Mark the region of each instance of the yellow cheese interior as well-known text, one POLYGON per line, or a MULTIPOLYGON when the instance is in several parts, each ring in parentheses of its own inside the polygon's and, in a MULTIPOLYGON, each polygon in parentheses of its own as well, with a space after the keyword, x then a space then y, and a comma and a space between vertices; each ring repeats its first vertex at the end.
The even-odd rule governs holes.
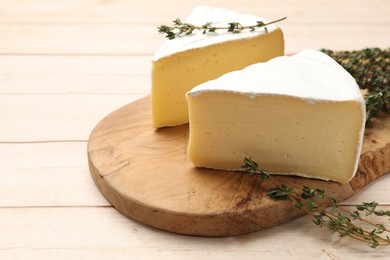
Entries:
POLYGON ((188 123, 188 109, 185 94, 195 86, 206 81, 216 78, 230 71, 241 69, 251 64, 266 61, 270 59, 284 54, 284 43, 282 31, 279 28, 274 31, 263 35, 246 39, 222 43, 178 53, 153 62, 152 67, 152 91, 151 95, 152 103, 153 127, 173 126, 188 123))
POLYGON ((188 151, 190 160, 197 166, 221 169, 240 169, 244 157, 249 157, 258 162, 262 168, 274 173, 295 174, 312 177, 335 180, 345 183, 353 176, 355 163, 359 152, 359 138, 363 115, 360 105, 357 101, 335 102, 324 102, 310 103, 302 99, 284 96, 259 96, 251 98, 245 95, 225 92, 210 92, 188 97, 190 112, 190 138, 188 151))

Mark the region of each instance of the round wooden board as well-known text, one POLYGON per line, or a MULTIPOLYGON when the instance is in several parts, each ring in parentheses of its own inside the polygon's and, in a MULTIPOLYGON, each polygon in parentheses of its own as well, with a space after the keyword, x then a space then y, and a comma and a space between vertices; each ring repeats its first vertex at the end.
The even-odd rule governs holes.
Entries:
MULTIPOLYGON (((149 97, 145 97, 110 114, 97 125, 91 134, 88 145, 88 154, 90 169, 95 182, 102 193, 115 208, 125 215, 153 227, 177 233, 206 236, 221 236, 242 234, 267 228, 293 219, 303 215, 303 211, 298 209, 289 201, 275 201, 268 198, 265 192, 273 187, 272 182, 262 181, 257 177, 238 172, 221 171, 195 168, 187 159, 188 125, 159 129, 152 128, 149 97)), ((290 176, 276 176, 279 181, 289 181, 298 186, 306 185, 315 188, 323 188, 340 201, 350 197, 376 178, 390 172, 390 117, 387 116, 375 121, 372 128, 366 130, 364 145, 358 172, 351 182, 344 185, 337 183, 290 176)))

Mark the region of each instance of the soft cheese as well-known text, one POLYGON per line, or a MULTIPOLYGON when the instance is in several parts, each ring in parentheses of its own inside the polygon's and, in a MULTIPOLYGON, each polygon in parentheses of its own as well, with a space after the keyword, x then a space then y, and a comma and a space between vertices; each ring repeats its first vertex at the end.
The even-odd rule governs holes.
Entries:
MULTIPOLYGON (((153 127, 173 126, 188 123, 188 109, 185 94, 195 86, 209 80, 214 79, 230 71, 242 69, 248 65, 268 60, 284 54, 284 43, 282 31, 273 24, 252 32, 246 30, 239 33, 231 33, 219 30, 215 33, 204 34, 200 31, 194 31, 192 35, 185 36, 166 41, 157 52, 152 61, 152 90, 151 95, 152 103, 153 127)), ((194 9, 186 21, 193 24, 201 25, 212 21, 214 26, 226 26, 230 22, 239 22, 243 25, 254 25, 258 21, 268 22, 262 18, 223 9, 200 6, 194 9)))
POLYGON ((242 70, 228 73, 215 80, 210 81, 193 88, 187 95, 190 119, 190 137, 188 150, 189 158, 196 166, 220 169, 239 170, 244 157, 249 157, 260 163, 261 167, 277 174, 289 174, 342 182, 348 182, 354 175, 357 170, 362 144, 365 120, 365 102, 353 77, 331 58, 322 52, 310 50, 306 50, 290 57, 286 56, 276 58, 264 63, 253 64, 242 70))

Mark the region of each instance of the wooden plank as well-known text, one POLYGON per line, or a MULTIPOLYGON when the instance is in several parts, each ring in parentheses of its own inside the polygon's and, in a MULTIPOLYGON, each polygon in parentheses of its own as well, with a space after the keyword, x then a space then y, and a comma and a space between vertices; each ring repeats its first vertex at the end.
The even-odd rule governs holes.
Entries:
POLYGON ((58 24, 0 24, 0 54, 75 54, 124 54, 141 55, 153 53, 162 42, 163 37, 157 33, 156 26, 135 25, 130 25, 90 24, 86 25, 72 24, 68 25, 58 24))
MULTIPOLYGON (((0 183, 0 207, 7 207, 68 206, 108 206, 109 204, 103 197, 94 184, 87 165, 87 142, 54 142, 52 143, 36 143, 0 144, 0 177, 2 181, 0 183)), ((390 198, 388 195, 390 184, 390 176, 385 176, 365 188, 359 193, 343 203, 343 205, 354 205, 364 202, 370 202, 374 200, 383 205, 390 205, 390 198)))
POLYGON ((73 95, 0 95, 0 142, 25 141, 73 140, 87 140, 89 135, 96 124, 105 116, 115 110, 141 97, 137 95, 84 95, 77 94, 73 95))
MULTIPOLYGON (((128 55, 153 55, 165 39, 158 33, 155 25, 147 25, 141 24, 136 26, 125 24, 116 25, 108 24, 91 24, 87 25, 61 24, 0 24, 0 54, 52 54, 75 54, 92 55, 96 54, 115 55, 123 54, 128 55)), ((359 49, 367 47, 387 47, 390 41, 389 24, 370 25, 361 23, 351 24, 314 24, 310 23, 293 25, 287 21, 280 25, 285 33, 286 53, 292 53, 307 48, 318 49, 324 47, 337 50, 346 49, 359 49)))
POLYGON ((52 75, 48 74, 40 75, 20 75, 19 74, 6 76, 0 75, 0 80, 1 84, 0 91, 0 95, 5 94, 11 95, 24 94, 37 95, 41 94, 45 95, 78 94, 93 94, 110 95, 114 94, 129 95, 146 95, 150 93, 151 85, 151 80, 149 76, 135 75, 110 75, 106 74, 86 75, 71 75, 67 76, 66 74, 58 75, 52 75))
MULTIPOLYGON (((342 238, 324 228, 320 229, 313 224, 310 217, 304 217, 276 227, 242 236, 211 238, 203 238, 177 235, 149 228, 124 217, 111 208, 6 208, 0 209, 1 234, 0 239, 0 259, 130 259, 190 259, 259 259, 259 255, 265 259, 379 259, 386 258, 390 253, 390 247, 382 247, 375 250, 347 238, 342 238)), ((390 220, 382 219, 386 225, 390 225, 390 220)), ((390 210, 389 206, 381 209, 390 210)))
MULTIPOLYGON (((169 21, 177 17, 182 18, 186 17, 193 7, 200 5, 210 5, 209 1, 205 0, 197 1, 193 0, 187 1, 167 0, 163 2, 154 0, 145 0, 141 2, 125 1, 106 1, 88 0, 80 1, 76 0, 60 1, 41 0, 32 2, 27 0, 17 1, 0 1, 1 14, 0 23, 92 23, 96 24, 109 23, 140 23, 157 24, 169 21)), ((341 1, 333 0, 329 1, 285 0, 275 0, 271 2, 266 0, 258 0, 236 1, 214 0, 212 6, 230 9, 266 17, 270 19, 285 16, 289 16, 294 23, 303 23, 307 22, 328 24, 353 23, 375 24, 389 22, 387 17, 388 11, 385 7, 389 5, 388 0, 373 0, 341 1)))
POLYGON ((10 56, 0 56, 0 94, 75 94, 79 93, 106 94, 128 94, 145 95, 150 93, 151 84, 150 80, 151 62, 151 56, 56 56, 22 55, 10 56))
POLYGON ((2 144, 0 144, 0 177, 2 181, 0 183, 0 195, 1 193, 0 207, 26 207, 49 206, 110 206, 100 193, 94 184, 88 168, 86 152, 87 146, 87 142, 55 142, 53 143, 2 144))

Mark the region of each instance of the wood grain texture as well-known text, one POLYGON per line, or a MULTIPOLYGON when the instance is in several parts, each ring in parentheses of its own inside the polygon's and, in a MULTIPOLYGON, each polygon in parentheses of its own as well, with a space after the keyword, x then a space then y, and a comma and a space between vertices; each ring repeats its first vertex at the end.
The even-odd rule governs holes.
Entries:
MULTIPOLYGON (((114 209, 109 207, 29 207, 25 208, 0 208, 1 234, 7 234, 0 245, 0 258, 5 260, 12 259, 66 259, 115 259, 133 260, 158 259, 165 260, 180 259, 209 260, 222 259, 233 260, 238 258, 247 260, 270 259, 307 259, 316 258, 325 260, 334 259, 365 259, 385 260, 390 251, 385 247, 374 250, 354 243, 347 239, 340 240, 337 235, 325 230, 318 231, 318 227, 312 224, 310 217, 304 217, 267 230, 240 236, 211 238, 203 237, 185 236, 164 232, 159 232, 154 229, 124 217, 114 209)), ((384 220, 386 225, 390 225, 390 220, 384 220)))
POLYGON ((108 114, 110 110, 114 110, 132 101, 136 100, 144 95, 134 95, 130 96, 124 95, 95 95, 91 94, 87 95, 80 94, 70 95, 27 95, 0 95, 0 119, 3 125, 0 128, 0 142, 44 141, 57 140, 87 140, 89 135, 93 128, 100 119, 108 114))
MULTIPOLYGON (((275 184, 268 182, 263 182, 257 177, 242 173, 195 168, 187 158, 188 125, 157 129, 151 128, 150 115, 150 97, 145 97, 114 112, 100 122, 91 134, 88 145, 89 164, 92 175, 98 187, 106 198, 123 214, 151 226, 178 233, 205 236, 221 236, 242 234, 268 228, 304 215, 304 211, 297 209, 291 201, 274 201, 267 197, 266 192, 275 184)), ((390 172, 390 116, 376 121, 371 129, 367 131, 360 163, 358 173, 349 183, 344 185, 337 183, 290 176, 276 176, 280 182, 291 183, 297 187, 308 186, 325 190, 339 201, 345 200, 377 178, 390 172)))
POLYGON ((146 24, 157 24, 171 20, 177 17, 181 18, 186 17, 194 5, 208 5, 261 15, 270 19, 283 16, 291 17, 291 23, 298 23, 305 24, 314 23, 318 24, 323 23, 339 24, 343 23, 354 24, 359 23, 368 24, 389 23, 388 16, 388 10, 384 7, 388 4, 388 0, 369 0, 341 1, 336 0, 318 1, 296 0, 275 0, 271 3, 267 0, 253 0, 237 1, 215 0, 211 3, 207 0, 190 0, 186 1, 166 0, 162 3, 155 0, 145 0, 136 4, 132 1, 124 0, 70 0, 62 1, 42 0, 32 2, 31 0, 2 0, 0 4, 1 14, 0 23, 30 23, 53 24, 65 23, 72 24, 119 24, 123 23, 146 24), (329 14, 333 14, 331 20, 329 14))
POLYGON ((120 94, 125 96, 134 95, 146 95, 150 93, 150 87, 151 56, 145 56, 139 55, 135 56, 121 55, 108 56, 104 55, 91 56, 59 55, 49 55, 45 56, 35 55, 0 55, 0 81, 1 83, 0 94, 24 95, 29 94, 37 95, 60 94, 66 95, 71 94, 120 94))
MULTIPOLYGON (((110 55, 153 55, 164 40, 162 36, 156 33, 156 27, 161 24, 166 24, 177 17, 184 19, 195 5, 210 5, 209 1, 193 1, 179 2, 172 0, 160 4, 153 0, 149 0, 135 5, 125 1, 100 1, 92 0, 55 3, 47 1, 32 5, 30 1, 23 0, 14 4, 0 3, 2 14, 0 18, 0 54, 38 54, 51 55, 60 54, 97 55, 101 54, 110 55)), ((246 1, 238 3, 219 0, 212 2, 213 6, 235 10, 265 17, 271 19, 287 16, 287 20, 279 24, 285 33, 286 45, 286 53, 297 52, 306 48, 318 49, 324 47, 337 50, 348 49, 358 49, 368 47, 386 47, 390 41, 389 20, 387 16, 386 0, 376 0, 368 2, 363 0, 353 2, 353 9, 351 3, 345 3, 338 1, 316 2, 284 0, 273 1, 272 5, 265 1, 246 1)))
MULTIPOLYGON (((0 54, 14 54, 19 55, 24 54, 53 55, 57 54, 70 55, 153 55, 165 39, 162 35, 157 34, 156 25, 144 24, 137 25, 129 24, 106 24, 98 25, 82 24, 78 25, 72 24, 55 24, 51 25, 31 24, 0 24, 0 54)), ((337 50, 346 50, 361 49, 367 47, 376 47, 387 48, 390 41, 389 24, 380 24, 376 25, 362 24, 289 24, 287 20, 280 25, 284 33, 286 44, 286 53, 293 53, 309 48, 314 49, 327 48, 337 50), (350 34, 354 35, 355 41, 351 41, 350 34), (304 32, 300 29, 304 27, 304 32)))
POLYGON ((87 156, 86 151, 87 145, 87 141, 55 141, 53 142, 21 143, 0 143, 0 190, 1 197, 0 204, 0 208, 41 207, 73 207, 92 206, 97 207, 110 205, 108 203, 96 188, 90 175, 88 169, 87 156))

